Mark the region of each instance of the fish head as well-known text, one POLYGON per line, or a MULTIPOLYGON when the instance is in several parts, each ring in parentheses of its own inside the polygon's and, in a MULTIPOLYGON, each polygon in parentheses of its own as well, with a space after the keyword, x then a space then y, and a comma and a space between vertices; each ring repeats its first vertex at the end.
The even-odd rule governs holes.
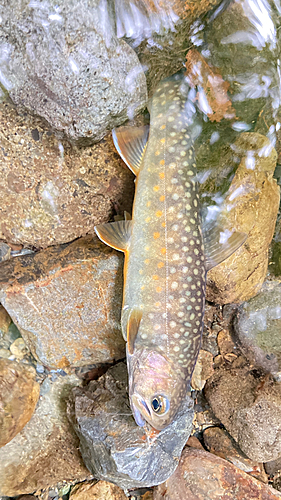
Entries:
POLYGON ((141 427, 147 422, 156 430, 162 430, 172 423, 176 414, 177 413, 186 394, 186 382, 185 377, 174 368, 172 362, 167 359, 165 355, 156 350, 140 349, 136 349, 133 355, 127 355, 129 379, 129 389, 130 403, 136 423, 141 427))

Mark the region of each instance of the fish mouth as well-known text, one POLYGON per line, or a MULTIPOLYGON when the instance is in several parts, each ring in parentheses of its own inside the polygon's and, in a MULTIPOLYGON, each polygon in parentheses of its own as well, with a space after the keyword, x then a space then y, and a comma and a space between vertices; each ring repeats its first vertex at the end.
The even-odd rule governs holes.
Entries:
POLYGON ((134 395, 133 395, 131 399, 131 405, 133 412, 134 417, 136 422, 138 426, 142 427, 144 426, 146 421, 148 420, 149 421, 151 417, 151 414, 149 409, 146 403, 140 396, 134 395))

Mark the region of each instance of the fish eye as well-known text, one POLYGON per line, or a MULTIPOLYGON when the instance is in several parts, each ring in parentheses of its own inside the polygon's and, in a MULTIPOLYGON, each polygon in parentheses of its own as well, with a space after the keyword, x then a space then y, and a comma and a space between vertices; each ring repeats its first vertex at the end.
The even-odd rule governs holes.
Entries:
POLYGON ((159 415, 161 415, 165 414, 169 410, 170 404, 168 399, 164 396, 160 395, 157 395, 152 399, 151 404, 153 411, 159 415))

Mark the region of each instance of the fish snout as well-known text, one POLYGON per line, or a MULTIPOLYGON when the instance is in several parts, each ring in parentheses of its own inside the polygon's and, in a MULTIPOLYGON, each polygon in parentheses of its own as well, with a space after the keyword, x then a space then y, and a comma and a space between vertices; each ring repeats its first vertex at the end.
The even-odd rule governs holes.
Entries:
POLYGON ((133 394, 131 398, 131 406, 136 423, 141 427, 143 427, 146 421, 150 419, 151 417, 151 413, 146 403, 141 397, 141 396, 133 394))

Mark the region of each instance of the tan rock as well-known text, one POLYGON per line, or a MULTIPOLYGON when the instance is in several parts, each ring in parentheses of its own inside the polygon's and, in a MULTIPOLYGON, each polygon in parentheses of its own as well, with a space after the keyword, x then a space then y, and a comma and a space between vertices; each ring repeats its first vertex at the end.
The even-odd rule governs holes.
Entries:
POLYGON ((83 463, 79 451, 79 442, 66 416, 66 402, 73 386, 81 385, 81 381, 74 375, 52 377, 56 380, 46 378, 41 387, 40 396, 36 409, 31 419, 19 433, 10 442, 0 449, 0 495, 11 496, 28 493, 55 486, 60 481, 82 481, 91 477, 83 463))
POLYGON ((280 190, 273 176, 277 155, 268 138, 257 133, 243 133, 233 145, 234 150, 242 159, 231 185, 224 206, 224 216, 229 228, 246 233, 248 236, 246 242, 229 258, 209 272, 207 276, 207 299, 218 304, 244 301, 257 294, 261 287, 266 275, 268 264, 268 248, 273 236, 280 199, 280 190))
POLYGON ((0 447, 2 447, 11 441, 24 427, 31 418, 36 406, 39 396, 39 385, 35 380, 35 369, 26 365, 21 365, 16 362, 5 359, 0 359, 0 447))
POLYGON ((72 147, 66 142, 59 142, 41 119, 17 114, 16 109, 7 103, 0 103, 0 162, 1 166, 0 187, 0 197, 1 217, 0 238, 12 243, 30 245, 39 248, 54 244, 69 242, 88 233, 93 234, 95 224, 107 221, 113 216, 116 208, 121 213, 125 210, 130 212, 134 188, 133 175, 120 159, 116 152, 110 135, 94 146, 85 148, 72 147))
POLYGON ((191 383, 192 388, 199 391, 203 389, 208 378, 211 377, 214 371, 213 364, 213 355, 208 351, 204 350, 200 350, 193 374, 192 376, 191 383))
POLYGON ((21 337, 17 339, 11 344, 10 349, 11 353, 15 355, 17 359, 22 360, 24 357, 29 351, 23 339, 21 337))
POLYGON ((123 256, 100 242, 96 237, 93 239, 88 237, 76 241, 66 246, 55 246, 36 253, 15 258, 1 264, 0 283, 0 299, 21 332, 24 341, 34 356, 45 366, 52 368, 62 368, 109 362, 125 357, 125 343, 121 334, 120 319, 122 296, 122 274, 123 256))
POLYGON ((70 500, 126 500, 127 498, 123 490, 117 486, 111 483, 104 481, 100 481, 96 483, 91 481, 76 485, 71 491, 70 500))

